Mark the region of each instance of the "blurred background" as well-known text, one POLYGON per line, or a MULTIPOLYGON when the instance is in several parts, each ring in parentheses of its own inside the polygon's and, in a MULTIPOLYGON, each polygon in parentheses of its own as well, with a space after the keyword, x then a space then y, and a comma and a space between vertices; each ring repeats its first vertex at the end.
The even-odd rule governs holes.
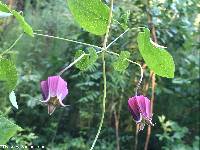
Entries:
MULTIPOLYGON (((4 88, 0 86, 0 112, 11 119, 18 125, 24 129, 9 141, 8 145, 16 144, 29 145, 44 145, 46 149, 59 150, 88 150, 94 140, 100 120, 101 114, 103 84, 102 83, 102 65, 100 59, 91 67, 86 71, 81 71, 73 67, 64 73, 63 77, 68 83, 69 93, 64 103, 71 106, 57 109, 51 117, 47 113, 47 107, 40 103, 41 96, 39 84, 41 80, 45 79, 49 76, 54 75, 74 60, 75 51, 81 49, 86 51, 88 47, 45 37, 36 36, 33 38, 25 35, 13 49, 11 55, 17 66, 19 77, 16 93, 19 109, 17 110, 11 106, 7 93, 4 92, 4 88)), ((150 0, 148 4, 146 0, 115 0, 114 5, 114 17, 109 42, 114 39, 127 28, 148 27, 150 28, 154 27, 159 44, 166 46, 168 51, 172 54, 176 65, 175 78, 169 79, 156 76, 154 111, 153 121, 155 125, 152 129, 148 150, 199 150, 199 102, 200 98, 199 91, 200 82, 199 78, 200 22, 200 5, 198 0, 150 0), (152 19, 150 23, 148 20, 148 14, 152 19)), ((140 76, 140 71, 137 66, 131 65, 125 72, 121 73, 117 72, 113 69, 112 64, 116 57, 107 55, 106 59, 108 87, 106 107, 106 115, 102 131, 96 145, 95 150, 130 150, 134 149, 135 143, 135 131, 136 126, 127 108, 127 100, 134 95, 134 90, 140 76)), ((12 8, 23 12, 24 17, 33 28, 35 32, 63 37, 101 46, 102 41, 102 37, 98 37, 82 30, 74 20, 69 10, 65 0, 2 0, 12 8)), ((150 70, 146 67, 137 47, 136 39, 138 30, 132 30, 113 45, 110 49, 118 53, 123 50, 127 50, 131 52, 131 59, 142 64, 145 69, 144 79, 138 93, 147 95, 151 99, 152 91, 150 70)), ((22 30, 17 24, 16 20, 12 18, 0 20, 0 50, 7 49, 22 32, 22 30)), ((147 128, 138 134, 138 150, 144 149, 145 142, 147 134, 147 128)))

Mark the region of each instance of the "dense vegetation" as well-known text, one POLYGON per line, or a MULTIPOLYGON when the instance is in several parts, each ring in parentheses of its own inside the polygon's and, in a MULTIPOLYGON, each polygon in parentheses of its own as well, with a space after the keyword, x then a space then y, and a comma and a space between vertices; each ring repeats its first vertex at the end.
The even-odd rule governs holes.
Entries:
MULTIPOLYGON (((29 145, 40 146, 44 145, 46 149, 63 150, 67 149, 72 150, 85 150, 89 149, 95 137, 101 116, 102 99, 103 95, 102 64, 101 59, 98 59, 93 66, 89 67, 86 71, 81 71, 74 66, 63 74, 63 78, 68 82, 69 93, 64 103, 71 106, 57 109, 51 117, 47 113, 47 109, 41 102, 40 81, 45 79, 49 76, 54 75, 73 61, 77 50, 87 50, 89 47, 60 40, 36 35, 32 37, 25 34, 6 56, 7 58, 12 60, 16 65, 18 73, 18 83, 15 89, 19 109, 15 109, 10 103, 6 86, 0 86, 0 115, 8 118, 23 129, 8 141, 8 145, 29 145)), ((148 27, 149 28, 155 27, 158 43, 167 47, 167 49, 173 56, 176 68, 175 73, 175 77, 172 79, 163 78, 156 75, 155 99, 153 121, 156 125, 153 127, 148 149, 173 149, 182 150, 199 149, 199 102, 200 98, 199 91, 199 51, 200 47, 199 42, 200 22, 199 7, 198 0, 151 0, 149 7, 147 2, 142 0, 115 0, 114 4, 112 28, 110 34, 109 43, 113 40, 128 28, 148 27), (152 22, 148 22, 148 15, 152 16, 152 22)), ((134 95, 134 87, 136 87, 140 76, 140 71, 138 67, 131 64, 124 72, 119 72, 115 71, 112 64, 117 58, 106 54, 107 95, 106 106, 106 114, 102 130, 94 150, 113 150, 120 144, 120 150, 129 150, 134 148, 135 136, 135 124, 127 108, 127 102, 128 98, 134 95), (116 128, 119 124, 119 131, 117 132, 116 128)), ((89 33, 82 29, 74 20, 65 0, 21 0, 17 1, 12 0, 4 2, 17 11, 23 11, 23 16, 36 33, 40 33, 72 39, 83 42, 101 46, 102 44, 102 37, 89 33)), ((131 59, 143 65, 145 72, 142 84, 138 92, 151 97, 152 92, 150 68, 146 67, 143 59, 138 49, 136 38, 139 30, 133 29, 127 33, 114 44, 109 49, 118 53, 123 50, 131 52, 131 59)), ((11 45, 23 31, 14 17, 0 20, 0 54, 11 45)), ((146 128, 138 134, 138 149, 143 149, 145 144, 147 128, 146 128)), ((109 1, 104 2, 109 6, 109 1)))

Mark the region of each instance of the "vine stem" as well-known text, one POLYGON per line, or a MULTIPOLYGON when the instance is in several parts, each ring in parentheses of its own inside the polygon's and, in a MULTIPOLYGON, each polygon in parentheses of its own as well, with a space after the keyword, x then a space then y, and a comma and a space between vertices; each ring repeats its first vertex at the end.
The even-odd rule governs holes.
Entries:
MULTIPOLYGON (((138 63, 126 58, 127 61, 133 64, 135 64, 139 66, 140 68, 140 73, 141 73, 139 82, 138 83, 135 90, 135 94, 136 96, 138 92, 137 92, 143 79, 143 76, 144 72, 142 66, 138 63)), ((106 50, 107 53, 114 55, 119 56, 119 54, 111 51, 106 50)))
POLYGON ((111 0, 110 3, 111 3, 109 15, 108 24, 105 37, 103 43, 102 59, 103 67, 103 80, 104 84, 103 97, 102 114, 100 124, 96 135, 92 145, 90 149, 90 150, 94 150, 93 149, 99 136, 103 125, 105 115, 105 111, 107 110, 105 110, 106 98, 107 87, 106 82, 106 69, 105 54, 107 48, 106 44, 107 46, 107 43, 109 35, 110 28, 111 26, 112 18, 113 4, 114 0, 111 0))
POLYGON ((11 46, 0 54, 0 56, 1 56, 9 52, 18 42, 22 37, 23 36, 23 32, 15 41, 11 46))
POLYGON ((137 150, 138 140, 138 136, 139 126, 140 125, 136 124, 136 128, 135 137, 135 141, 134 150, 137 150))
POLYGON ((110 43, 106 48, 107 49, 120 38, 126 33, 129 31, 129 28, 127 29, 121 34, 110 43))
POLYGON ((76 59, 70 64, 58 73, 59 76, 63 74, 64 72, 70 68, 84 57, 86 54, 85 53, 83 54, 76 59))
POLYGON ((49 35, 45 34, 35 33, 33 34, 36 35, 46 37, 57 39, 70 42, 79 44, 91 47, 99 49, 103 50, 101 49, 104 49, 98 46, 86 43, 74 40, 60 37, 56 36, 49 35))
POLYGON ((115 43, 119 38, 124 37, 122 36, 128 32, 128 31, 132 30, 136 30, 146 28, 144 27, 139 27, 135 28, 129 28, 127 29, 121 34, 116 38, 109 44, 108 45, 106 48, 107 50, 111 45, 112 47, 113 43, 115 43))
MULTIPOLYGON (((155 43, 157 43, 156 29, 152 21, 152 16, 150 12, 149 11, 151 9, 150 2, 152 0, 147 0, 147 7, 146 5, 148 12, 147 10, 147 17, 149 26, 150 24, 151 30, 152 38, 155 43)), ((151 80, 151 89, 152 87, 151 96, 151 113, 153 114, 154 103, 155 97, 155 91, 156 83, 155 74, 152 70, 151 73, 150 73, 152 77, 151 80)), ((148 126, 146 138, 144 148, 144 150, 147 150, 148 148, 149 143, 151 135, 151 126, 148 126)))

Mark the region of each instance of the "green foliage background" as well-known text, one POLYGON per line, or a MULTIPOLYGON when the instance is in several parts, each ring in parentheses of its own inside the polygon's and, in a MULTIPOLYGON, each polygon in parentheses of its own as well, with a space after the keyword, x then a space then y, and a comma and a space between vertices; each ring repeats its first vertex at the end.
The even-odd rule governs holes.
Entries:
MULTIPOLYGON (((18 74, 19 78, 16 92, 19 110, 12 108, 10 103, 4 86, 0 86, 0 114, 10 118, 25 131, 20 132, 7 143, 9 144, 44 145, 49 149, 57 149, 88 150, 94 138, 100 120, 102 95, 102 82, 101 63, 100 59, 92 66, 85 71, 80 71, 74 67, 70 68, 64 75, 64 79, 68 82, 69 90, 69 94, 64 102, 71 107, 57 109, 52 116, 48 116, 47 112, 47 108, 40 103, 41 96, 39 86, 39 81, 57 73, 65 66, 74 60, 75 52, 81 49, 86 51, 88 47, 84 47, 80 45, 38 36, 34 38, 24 35, 20 41, 13 49, 10 56, 17 65, 18 74)), ((115 0, 114 17, 114 22, 112 28, 110 42, 128 27, 130 28, 144 26, 148 27, 146 11, 150 11, 153 17, 153 23, 156 28, 159 44, 167 46, 175 61, 176 67, 174 79, 167 79, 156 76, 156 92, 154 114, 153 120, 157 124, 153 128, 149 146, 149 149, 175 149, 172 145, 178 145, 183 149, 191 149, 198 148, 199 122, 199 48, 199 22, 200 16, 197 15, 199 12, 198 0, 151 0, 152 10, 146 10, 146 2, 142 0, 115 0), (162 115, 166 116, 167 120, 173 120, 172 126, 166 124, 171 130, 164 128, 165 123, 157 118, 162 115), (175 140, 170 141, 175 133, 179 135, 175 140), (130 15, 128 19, 128 10, 130 10, 130 15)), ((131 64, 125 72, 115 72, 112 63, 117 59, 113 56, 106 56, 107 63, 108 93, 106 107, 106 116, 102 131, 95 150, 112 150, 116 148, 114 111, 113 105, 120 115, 119 131, 121 150, 128 150, 133 149, 134 145, 135 125, 127 108, 127 101, 134 93, 134 89, 140 76, 140 72, 138 67, 131 64)), ((36 0, 15 1, 12 7, 19 11, 22 10, 25 18, 35 31, 51 35, 57 35, 100 46, 102 42, 101 38, 82 30, 74 20, 68 8, 65 0, 46 0, 42 1, 36 0)), ((2 51, 8 48, 23 30, 17 25, 17 20, 11 19, 0 20, 0 50, 2 51)), ((111 47, 112 50, 118 53, 125 50, 131 52, 130 58, 144 64, 142 57, 138 51, 136 38, 138 31, 132 30, 111 47)), ((138 149, 143 149, 146 135, 146 129, 139 134, 139 140, 138 149)), ((143 83, 140 89, 141 94, 144 90, 144 85, 148 82, 150 69, 146 69, 143 83)), ((151 87, 147 94, 150 98, 151 92, 151 87)))

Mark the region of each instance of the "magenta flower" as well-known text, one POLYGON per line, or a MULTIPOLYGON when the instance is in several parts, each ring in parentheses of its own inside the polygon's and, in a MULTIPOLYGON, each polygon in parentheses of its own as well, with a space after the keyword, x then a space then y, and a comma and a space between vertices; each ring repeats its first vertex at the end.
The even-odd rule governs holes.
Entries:
POLYGON ((138 123, 139 125, 139 131, 144 129, 145 124, 153 126, 154 124, 152 123, 152 119, 151 106, 150 101, 146 96, 145 98, 142 94, 141 96, 136 96, 129 98, 128 102, 128 106, 129 110, 131 113, 133 118, 137 125, 138 123))
POLYGON ((53 113, 57 106, 61 106, 65 107, 67 105, 64 105, 62 101, 66 97, 68 93, 67 82, 63 80, 60 76, 50 76, 52 77, 47 77, 49 78, 45 81, 41 81, 41 83, 40 83, 42 95, 44 100, 41 102, 43 102, 48 105, 48 114, 51 115, 53 113))

